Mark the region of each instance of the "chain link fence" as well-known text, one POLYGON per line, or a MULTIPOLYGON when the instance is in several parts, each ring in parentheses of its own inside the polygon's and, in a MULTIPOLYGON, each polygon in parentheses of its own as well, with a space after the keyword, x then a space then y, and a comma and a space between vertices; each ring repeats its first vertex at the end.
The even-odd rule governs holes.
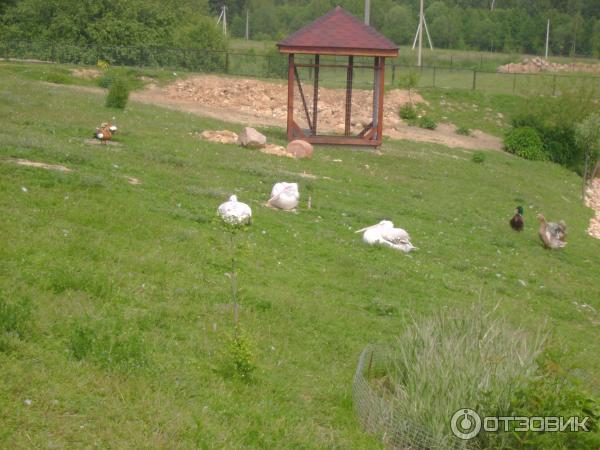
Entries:
MULTIPOLYGON (((33 60, 81 65, 95 65, 101 59, 115 66, 123 66, 180 69, 199 72, 220 73, 250 77, 286 79, 287 75, 287 55, 281 55, 275 50, 266 53, 209 50, 211 49, 176 48, 153 46, 102 46, 74 45, 43 42, 12 42, 0 41, 0 59, 33 60)), ((600 94, 600 76, 575 74, 537 73, 501 73, 473 68, 461 68, 450 66, 433 65, 418 67, 407 64, 407 56, 401 52, 400 57, 386 60, 386 73, 385 84, 387 88, 404 87, 404 81, 411 73, 416 74, 417 88, 461 89, 503 94, 532 95, 558 95, 567 88, 573 89, 579 86, 595 86, 600 94)), ((332 62, 345 62, 347 58, 333 57, 332 62)), ((361 82, 360 76, 354 81, 361 82)), ((326 86, 329 80, 323 80, 326 86)), ((436 60, 432 59, 434 65, 436 60)))
POLYGON ((396 402, 383 396, 384 387, 378 388, 379 384, 385 377, 391 352, 380 346, 369 345, 361 353, 353 381, 353 395, 355 412, 366 431, 380 437, 385 444, 394 449, 474 450, 476 447, 468 442, 450 436, 442 440, 436 440, 424 429, 417 424, 413 423, 402 415, 402 406, 396 402))

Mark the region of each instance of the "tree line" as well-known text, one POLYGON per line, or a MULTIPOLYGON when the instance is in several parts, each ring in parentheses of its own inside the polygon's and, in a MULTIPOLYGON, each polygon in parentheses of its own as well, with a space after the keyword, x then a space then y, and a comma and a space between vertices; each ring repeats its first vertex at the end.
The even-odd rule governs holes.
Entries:
MULTIPOLYGON (((0 0, 0 39, 7 41, 23 41, 42 40, 80 45, 153 45, 212 49, 219 50, 226 48, 226 43, 215 24, 222 6, 226 4, 230 35, 234 37, 244 37, 247 10, 249 14, 250 38, 260 40, 277 40, 283 38, 339 4, 358 17, 363 17, 365 0, 85 0, 0 0)), ((425 14, 429 30, 435 47, 442 48, 519 53, 543 54, 545 43, 546 23, 550 18, 550 52, 554 55, 592 55, 600 58, 600 1, 594 0, 426 0, 425 14)), ((417 27, 419 0, 371 0, 371 25, 400 45, 411 44, 417 27)))

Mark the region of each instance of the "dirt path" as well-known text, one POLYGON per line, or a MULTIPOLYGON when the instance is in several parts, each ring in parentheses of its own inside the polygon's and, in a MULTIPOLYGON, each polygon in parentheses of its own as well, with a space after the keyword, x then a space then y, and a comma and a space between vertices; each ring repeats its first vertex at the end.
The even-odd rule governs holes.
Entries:
MULTIPOLYGON (((285 127, 287 114, 287 86, 283 84, 253 79, 236 78, 211 75, 199 75, 161 87, 150 82, 144 90, 132 92, 131 99, 135 101, 250 126, 268 126, 285 127)), ((469 137, 455 134, 455 127, 450 124, 439 124, 436 130, 428 130, 405 124, 397 114, 400 106, 409 102, 408 91, 396 89, 386 93, 384 108, 384 127, 383 134, 393 139, 403 139, 412 141, 434 143, 456 148, 501 150, 501 139, 476 130, 469 137)), ((320 88, 319 95, 318 128, 321 132, 344 133, 344 112, 345 90, 340 89, 320 88)), ((370 122, 372 103, 372 91, 354 90, 352 100, 352 131, 355 135, 370 122)), ((300 97, 296 93, 294 113, 301 127, 308 128, 301 120, 305 116, 300 97)), ((102 92, 100 88, 73 86, 71 87, 86 92, 102 92)), ((412 93, 412 102, 425 102, 418 94, 412 93)), ((308 105, 308 109, 312 112, 312 105, 308 105)))

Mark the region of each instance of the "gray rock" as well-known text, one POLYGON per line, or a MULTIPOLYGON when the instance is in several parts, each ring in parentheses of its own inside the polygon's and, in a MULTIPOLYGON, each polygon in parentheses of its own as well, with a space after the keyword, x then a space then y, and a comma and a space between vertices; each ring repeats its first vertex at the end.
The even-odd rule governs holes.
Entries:
POLYGON ((254 148, 261 148, 265 147, 267 139, 266 137, 256 130, 254 128, 246 127, 238 137, 238 144, 245 147, 254 148))

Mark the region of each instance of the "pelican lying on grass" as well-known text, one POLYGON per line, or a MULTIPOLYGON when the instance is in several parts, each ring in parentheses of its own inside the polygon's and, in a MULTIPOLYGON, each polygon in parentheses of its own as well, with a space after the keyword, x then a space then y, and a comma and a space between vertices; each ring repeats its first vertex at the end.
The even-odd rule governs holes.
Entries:
POLYGON ((271 198, 268 200, 267 205, 279 208, 285 210, 291 210, 297 207, 300 196, 297 183, 278 182, 274 185, 271 192, 271 198))
POLYGON ((357 230, 356 233, 364 232, 363 237, 364 242, 371 245, 381 245, 405 252, 406 253, 416 249, 418 249, 411 244, 409 234, 404 229, 398 228, 394 228, 393 222, 387 220, 383 220, 377 224, 357 230))
POLYGON ((252 214, 251 208, 246 204, 238 201, 236 195, 231 195, 228 201, 219 206, 217 212, 224 222, 230 225, 236 226, 248 224, 250 223, 252 214))

